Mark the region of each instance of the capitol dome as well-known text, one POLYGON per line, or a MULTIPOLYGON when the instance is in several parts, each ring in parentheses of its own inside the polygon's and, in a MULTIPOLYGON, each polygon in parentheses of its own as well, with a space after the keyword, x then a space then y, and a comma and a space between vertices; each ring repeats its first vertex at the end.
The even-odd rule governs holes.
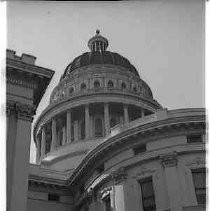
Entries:
POLYGON ((147 83, 141 79, 137 70, 128 60, 119 54, 107 50, 109 45, 108 40, 101 35, 98 29, 95 34, 88 42, 89 52, 84 53, 73 60, 66 68, 58 84, 51 93, 50 99, 50 103, 40 116, 37 121, 34 128, 34 139, 39 153, 38 158, 39 162, 52 166, 59 160, 60 165, 55 164, 56 168, 68 169, 67 163, 72 163, 74 169, 86 153, 98 144, 104 139, 110 135, 112 128, 119 126, 124 126, 130 122, 148 115, 152 114, 158 109, 163 108, 157 101, 153 99, 153 95, 151 90, 147 83), (65 165, 62 161, 62 157, 65 157, 65 165))
POLYGON ((108 41, 107 39, 100 35, 100 31, 96 29, 96 35, 89 40, 88 43, 88 47, 89 47, 91 51, 90 52, 86 52, 74 59, 67 67, 64 73, 61 78, 61 80, 67 78, 69 74, 73 71, 78 68, 96 64, 102 64, 106 65, 107 64, 119 66, 126 68, 128 72, 129 71, 137 75, 138 77, 138 72, 134 66, 124 57, 117 53, 111 52, 106 50, 108 46, 108 41))

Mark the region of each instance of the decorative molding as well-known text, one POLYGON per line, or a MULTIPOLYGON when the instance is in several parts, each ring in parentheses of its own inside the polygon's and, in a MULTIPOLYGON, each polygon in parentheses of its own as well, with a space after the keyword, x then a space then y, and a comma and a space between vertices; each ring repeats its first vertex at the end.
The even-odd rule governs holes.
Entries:
POLYGON ((177 157, 177 152, 174 151, 174 152, 167 153, 160 155, 160 157, 162 164, 164 168, 168 167, 172 167, 177 165, 178 162, 177 157))
POLYGON ((141 166, 138 172, 134 177, 133 175, 133 178, 138 179, 139 179, 146 176, 153 175, 156 171, 156 169, 148 169, 147 167, 143 166, 141 166))
POLYGON ((69 191, 68 187, 66 185, 56 184, 44 182, 45 181, 40 181, 28 180, 28 186, 29 190, 32 189, 38 189, 42 188, 47 189, 51 189, 58 190, 69 191))
POLYGON ((91 204, 93 200, 94 196, 94 190, 91 188, 87 193, 87 198, 88 204, 91 204))
POLYGON ((205 159, 204 159, 200 157, 198 157, 194 158, 191 162, 189 162, 185 165, 192 168, 193 167, 204 166, 205 164, 205 159))
POLYGON ((31 105, 18 102, 12 101, 7 101, 6 108, 7 117, 8 116, 14 114, 19 119, 23 119, 31 121, 33 120, 33 116, 35 115, 36 111, 36 109, 34 105, 31 105))
POLYGON ((11 68, 13 70, 18 71, 16 70, 27 72, 31 74, 36 75, 40 77, 43 77, 48 78, 50 79, 53 75, 54 73, 55 72, 51 70, 43 67, 37 66, 32 64, 24 63, 20 61, 15 60, 7 58, 6 65, 8 70, 8 68, 11 68))
MULTIPOLYGON (((99 159, 102 159, 102 156, 106 155, 107 158, 108 156, 107 152, 111 153, 110 145, 112 147, 113 143, 117 144, 122 142, 120 141, 124 141, 124 146, 129 146, 131 145, 131 141, 129 139, 129 137, 137 132, 141 135, 143 131, 147 131, 148 133, 149 137, 151 133, 153 129, 157 127, 161 127, 164 129, 169 126, 173 128, 174 125, 180 124, 180 126, 184 126, 186 122, 190 122, 191 123, 193 117, 193 122, 197 121, 197 128, 200 128, 205 123, 202 117, 203 117, 202 112, 201 114, 197 114, 194 116, 184 116, 181 118, 174 118, 176 117, 164 120, 152 122, 149 124, 142 125, 138 125, 134 128, 132 128, 129 130, 123 131, 119 134, 113 137, 111 137, 107 140, 102 143, 104 144, 100 144, 89 153, 88 154, 83 160, 71 176, 69 180, 68 179, 69 185, 75 180, 78 180, 85 168, 87 172, 89 166, 99 159), (104 155, 102 155, 102 152, 104 152, 104 155), (129 141, 126 142, 126 140, 129 140, 129 141), (150 133, 148 132, 151 131, 150 133), (101 156, 100 158, 98 157, 101 156)), ((168 158, 168 163, 171 156, 169 156, 166 159, 166 155, 160 155, 161 160, 165 161, 165 165, 168 158)), ((179 134, 179 130, 176 129, 177 133, 173 134, 175 135, 179 134)), ((167 135, 169 130, 165 130, 165 134, 167 135)), ((176 164, 178 160, 174 159, 174 164, 176 164)), ((171 164, 173 164, 173 159, 171 159, 171 164)), ((117 150, 120 150, 119 146, 117 150)))
POLYGON ((103 189, 99 192, 99 198, 102 200, 108 195, 112 192, 113 188, 114 187, 109 186, 111 187, 107 187, 103 189))
POLYGON ((38 88, 37 87, 37 85, 36 84, 27 82, 24 80, 19 79, 10 77, 9 76, 5 79, 7 79, 7 83, 9 83, 22 86, 32 89, 38 88))

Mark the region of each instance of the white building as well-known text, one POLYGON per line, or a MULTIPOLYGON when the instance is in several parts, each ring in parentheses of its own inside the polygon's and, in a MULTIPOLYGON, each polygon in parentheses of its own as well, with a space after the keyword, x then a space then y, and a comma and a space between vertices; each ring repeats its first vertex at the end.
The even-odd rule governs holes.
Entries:
MULTIPOLYGON (((107 39, 100 35, 99 29, 94 36, 88 42, 89 51, 74 59, 67 67, 58 84, 54 89, 50 98, 50 103, 39 117, 35 124, 33 133, 37 151, 37 164, 29 166, 28 192, 25 210, 34 211, 54 210, 58 211, 71 210, 88 211, 181 211, 204 210, 206 193, 205 176, 205 109, 181 109, 169 111, 161 106, 153 97, 151 89, 140 77, 137 70, 127 59, 120 55, 107 50, 109 44, 107 39)), ((13 58, 14 63, 18 58, 13 58)), ((25 142, 30 142, 28 137, 25 142)))

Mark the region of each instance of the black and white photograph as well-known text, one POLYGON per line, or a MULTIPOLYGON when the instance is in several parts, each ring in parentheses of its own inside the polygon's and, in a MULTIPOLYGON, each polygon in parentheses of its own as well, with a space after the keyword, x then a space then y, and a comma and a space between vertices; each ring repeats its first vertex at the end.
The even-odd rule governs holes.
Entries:
POLYGON ((79 1, 8 1, 6 5, 7 14, 6 75, 6 104, 5 108, 6 130, 6 211, 205 211, 207 198, 206 177, 206 160, 207 124, 205 98, 205 0, 143 0, 141 1, 79 1))

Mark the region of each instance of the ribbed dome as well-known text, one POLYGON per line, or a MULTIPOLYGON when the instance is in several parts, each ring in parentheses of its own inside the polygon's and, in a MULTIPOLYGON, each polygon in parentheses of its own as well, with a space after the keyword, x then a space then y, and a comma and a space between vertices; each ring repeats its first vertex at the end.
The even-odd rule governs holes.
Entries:
POLYGON ((119 54, 108 51, 94 51, 92 52, 87 52, 74 59, 67 67, 61 79, 62 80, 63 79, 69 74, 76 69, 82 67, 95 64, 108 64, 121 66, 127 69, 131 72, 137 75, 139 75, 135 67, 125 58, 119 54))
POLYGON ((100 64, 104 65, 108 64, 120 66, 125 68, 136 75, 139 76, 138 72, 134 66, 124 57, 117 53, 111 52, 106 50, 109 44, 107 39, 104 37, 100 35, 100 31, 96 29, 96 35, 91 38, 88 42, 88 46, 91 51, 89 52, 84 53, 76 58, 67 66, 63 75, 62 75, 60 80, 64 80, 63 79, 68 77, 68 75, 76 69, 78 68, 96 64, 100 64))

